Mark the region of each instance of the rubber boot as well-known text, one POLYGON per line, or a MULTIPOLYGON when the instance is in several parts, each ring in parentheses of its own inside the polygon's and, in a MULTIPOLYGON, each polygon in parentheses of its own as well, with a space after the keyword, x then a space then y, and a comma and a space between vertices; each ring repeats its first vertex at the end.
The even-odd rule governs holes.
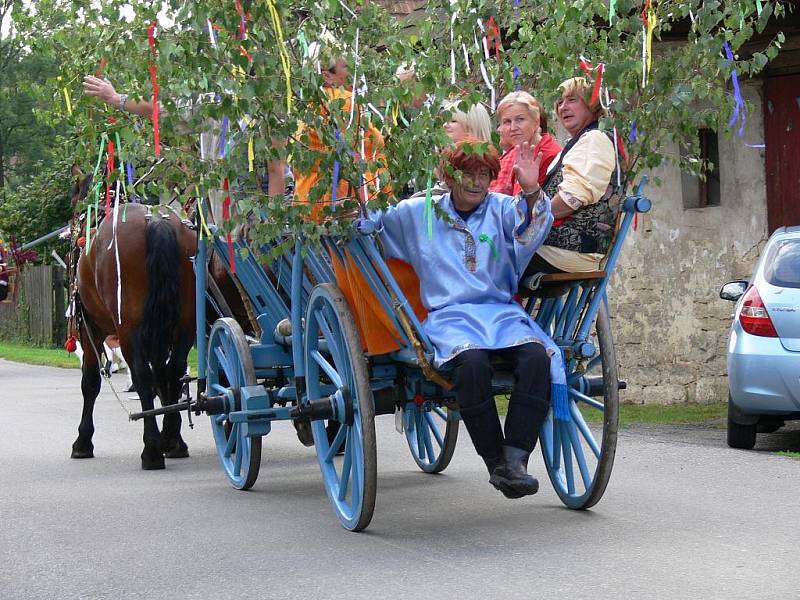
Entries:
POLYGON ((537 479, 527 473, 527 463, 531 452, 512 446, 503 446, 503 462, 496 467, 489 478, 491 484, 509 497, 505 490, 518 494, 519 496, 532 495, 538 492, 539 484, 537 479))
MULTIPOLYGON (((501 483, 497 485, 491 484, 505 496, 510 499, 517 499, 523 497, 524 494, 521 494, 514 490, 504 483, 501 483)), ((504 463, 502 456, 499 456, 494 458, 490 458, 482 457, 485 464, 490 475, 490 477, 497 467, 504 463)))

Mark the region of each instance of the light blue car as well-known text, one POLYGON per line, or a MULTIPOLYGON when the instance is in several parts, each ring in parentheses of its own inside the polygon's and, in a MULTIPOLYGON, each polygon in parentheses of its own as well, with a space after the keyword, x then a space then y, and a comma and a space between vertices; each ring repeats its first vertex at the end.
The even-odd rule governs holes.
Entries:
POLYGON ((754 446, 757 433, 771 433, 783 426, 786 420, 800 419, 800 226, 779 228, 769 239, 750 281, 739 280, 726 283, 720 291, 720 298, 736 302, 728 349, 729 396, 727 442, 730 447, 749 449, 754 446))

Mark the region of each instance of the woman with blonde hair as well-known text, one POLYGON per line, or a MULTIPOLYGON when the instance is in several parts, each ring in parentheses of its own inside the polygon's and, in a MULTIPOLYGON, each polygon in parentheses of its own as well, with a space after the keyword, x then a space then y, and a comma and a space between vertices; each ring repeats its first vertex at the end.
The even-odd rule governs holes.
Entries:
POLYGON ((541 152, 542 157, 538 178, 540 186, 543 182, 548 168, 561 149, 557 141, 547 132, 547 120, 540 103, 528 93, 523 91, 515 91, 505 96, 498 106, 496 114, 498 127, 504 152, 501 158, 501 171, 490 187, 491 191, 512 195, 518 194, 521 189, 514 169, 516 150, 525 141, 534 149, 534 156, 541 152))
POLYGON ((485 142, 491 142, 491 119, 485 107, 481 103, 472 105, 465 112, 459 108, 460 101, 453 101, 444 106, 445 111, 450 111, 450 119, 443 126, 449 138, 455 143, 469 137, 485 142))

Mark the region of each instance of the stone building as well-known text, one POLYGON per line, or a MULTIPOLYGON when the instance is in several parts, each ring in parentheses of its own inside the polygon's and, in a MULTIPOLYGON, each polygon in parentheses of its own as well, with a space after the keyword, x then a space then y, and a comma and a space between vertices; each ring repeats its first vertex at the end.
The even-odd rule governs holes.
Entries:
MULTIPOLYGON (((621 396, 624 401, 638 403, 714 402, 727 400, 726 351, 732 304, 719 298, 718 293, 723 282, 748 278, 769 235, 780 226, 800 224, 800 17, 797 13, 779 24, 787 39, 781 53, 758 78, 742 82, 742 93, 750 109, 742 138, 711 131, 699 132, 705 155, 719 165, 706 184, 673 168, 663 168, 652 174, 661 178, 661 187, 650 186, 646 193, 653 201, 653 211, 639 218, 637 230, 631 232, 609 291, 620 370, 629 387, 621 396)), ((775 32, 775 27, 748 47, 760 49, 775 32)))
MULTIPOLYGON (((748 278, 770 233, 782 225, 800 224, 800 11, 795 11, 740 50, 740 55, 759 50, 780 30, 787 36, 781 53, 757 79, 742 82, 742 93, 750 109, 742 138, 708 130, 698 132, 705 157, 719 165, 704 183, 670 166, 651 173, 650 181, 660 177, 661 186, 650 185, 645 192, 654 201, 651 213, 639 216, 637 229, 629 234, 609 291, 618 363, 629 388, 621 396, 623 401, 637 403, 721 402, 727 399, 726 351, 732 304, 719 298, 719 288, 728 280, 748 278)), ((425 0, 377 0, 398 17, 411 22, 424 16, 425 0)), ((662 39, 669 44, 669 32, 662 39)), ((563 141, 565 131, 556 134, 563 141)))

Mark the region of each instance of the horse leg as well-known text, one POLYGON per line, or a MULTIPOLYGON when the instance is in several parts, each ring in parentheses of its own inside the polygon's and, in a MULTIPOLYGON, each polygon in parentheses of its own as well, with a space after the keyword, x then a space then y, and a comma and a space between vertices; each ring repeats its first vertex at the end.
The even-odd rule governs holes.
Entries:
MULTIPOLYGON (((94 432, 93 417, 93 411, 96 399, 99 393, 101 385, 101 374, 96 355, 91 350, 84 354, 81 367, 82 371, 81 388, 83 399, 83 407, 81 419, 78 429, 78 436, 72 446, 71 458, 94 458, 92 438, 94 432)), ((82 339, 89 340, 88 336, 82 335, 82 339)))
MULTIPOLYGON (((179 401, 182 388, 181 379, 186 372, 188 353, 191 347, 191 340, 181 339, 170 359, 164 374, 165 380, 160 387, 164 392, 165 397, 161 404, 174 404, 179 401)), ((162 436, 162 447, 167 458, 185 458, 189 456, 188 447, 180 435, 182 420, 180 412, 166 414, 163 419, 162 436)))
MULTIPOLYGON (((161 445, 161 437, 155 416, 144 417, 144 429, 143 438, 144 448, 141 455, 142 469, 147 470, 165 469, 165 463, 161 445)), ((131 373, 133 381, 140 399, 143 411, 148 411, 154 408, 155 389, 152 372, 149 365, 142 358, 140 352, 133 352, 134 360, 131 366, 131 373)))

